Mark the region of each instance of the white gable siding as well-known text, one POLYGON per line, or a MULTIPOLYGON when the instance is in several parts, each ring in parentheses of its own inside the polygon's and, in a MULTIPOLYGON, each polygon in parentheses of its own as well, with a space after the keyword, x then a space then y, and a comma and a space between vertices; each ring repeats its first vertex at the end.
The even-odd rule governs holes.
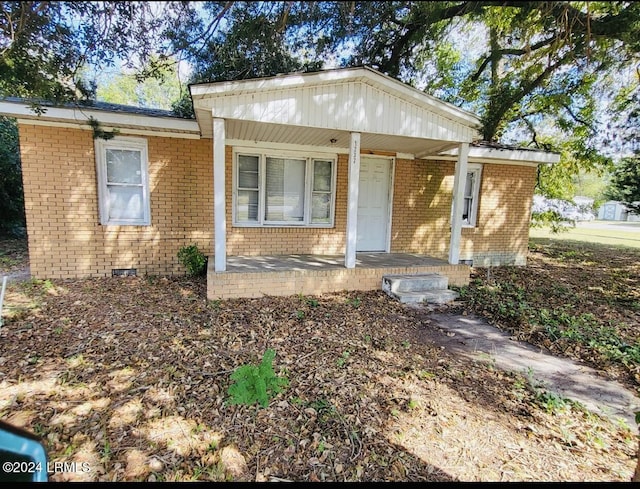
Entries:
POLYGON ((211 96, 207 102, 211 105, 213 115, 220 118, 358 132, 448 141, 472 141, 476 135, 475 131, 468 125, 444 116, 410 101, 361 81, 350 81, 327 85, 319 85, 308 87, 295 87, 238 94, 211 96))

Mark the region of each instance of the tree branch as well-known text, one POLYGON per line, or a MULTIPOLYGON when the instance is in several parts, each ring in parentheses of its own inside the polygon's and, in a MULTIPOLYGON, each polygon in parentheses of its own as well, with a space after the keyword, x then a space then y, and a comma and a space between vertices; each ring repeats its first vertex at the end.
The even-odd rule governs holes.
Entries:
POLYGON ((528 54, 534 51, 536 51, 551 44, 557 40, 560 34, 556 34, 556 35, 538 42, 531 46, 528 46, 524 48, 503 48, 492 52, 489 56, 485 57, 481 65, 476 72, 472 75, 471 80, 475 82, 480 76, 495 55, 501 57, 505 55, 511 55, 518 56, 528 54))
POLYGON ((585 126, 589 129, 592 134, 595 134, 595 128, 588 122, 581 118, 577 116, 567 104, 562 104, 563 107, 575 121, 585 126))

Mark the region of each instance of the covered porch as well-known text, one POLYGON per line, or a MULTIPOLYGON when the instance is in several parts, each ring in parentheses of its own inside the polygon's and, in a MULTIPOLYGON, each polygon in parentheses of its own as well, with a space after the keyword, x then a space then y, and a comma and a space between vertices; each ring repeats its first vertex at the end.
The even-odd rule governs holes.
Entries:
POLYGON ((468 266, 459 264, 464 195, 470 143, 478 139, 480 123, 476 116, 439 100, 369 68, 349 68, 232 82, 210 83, 190 86, 196 117, 204 137, 212 137, 214 246, 208 272, 208 293, 209 299, 353 290, 379 289, 383 275, 439 272, 449 277, 451 286, 469 282, 468 266), (412 217, 393 212, 400 205, 393 191, 397 161, 420 161, 448 150, 457 151, 451 196, 451 218, 442 217, 437 235, 448 261, 402 252, 423 250, 392 244, 392 238, 412 217), (327 178, 316 188, 315 163, 328 167, 327 178), (285 162, 289 172, 285 177, 285 162))
POLYGON ((357 252, 355 268, 344 268, 344 255, 306 255, 228 256, 226 272, 216 272, 214 266, 215 260, 210 256, 207 275, 207 295, 210 300, 244 297, 260 297, 266 295, 293 295, 297 294, 314 295, 345 290, 377 290, 381 288, 383 275, 399 275, 437 273, 447 277, 450 285, 468 285, 470 266, 462 264, 451 264, 446 261, 424 255, 408 253, 375 253, 357 252))

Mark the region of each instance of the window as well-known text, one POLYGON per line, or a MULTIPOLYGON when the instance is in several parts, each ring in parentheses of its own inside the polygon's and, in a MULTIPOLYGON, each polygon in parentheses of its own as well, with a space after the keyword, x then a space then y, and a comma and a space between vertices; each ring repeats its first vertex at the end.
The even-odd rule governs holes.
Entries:
POLYGON ((463 208, 462 222, 463 226, 474 227, 476 226, 480 182, 481 170, 481 166, 469 165, 465 184, 463 208))
POLYGON ((150 225, 149 187, 148 182, 148 159, 147 144, 146 139, 117 137, 109 140, 97 139, 95 143, 98 181, 98 187, 100 214, 100 222, 104 225, 150 225))
POLYGON ((477 217, 479 196, 479 192, 482 166, 480 165, 469 164, 466 179, 464 185, 464 199, 462 207, 462 227, 475 227, 477 223, 477 217))
POLYGON ((282 155, 237 153, 235 158, 234 179, 234 224, 242 226, 296 226, 329 227, 333 225, 333 209, 335 197, 335 159, 282 155))

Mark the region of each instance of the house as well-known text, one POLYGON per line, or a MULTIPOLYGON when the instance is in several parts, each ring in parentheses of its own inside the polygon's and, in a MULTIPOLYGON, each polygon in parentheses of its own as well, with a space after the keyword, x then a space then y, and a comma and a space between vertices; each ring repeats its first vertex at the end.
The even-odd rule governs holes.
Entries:
POLYGON ((377 289, 383 274, 442 273, 454 286, 469 283, 469 265, 524 264, 526 260, 530 213, 537 166, 558 161, 556 154, 480 143, 478 117, 369 68, 359 67, 190 86, 196 120, 180 118, 168 112, 111 105, 48 107, 44 114, 35 114, 23 100, 0 100, 0 113, 17 119, 19 126, 31 273, 36 278, 71 278, 128 274, 183 274, 176 252, 183 246, 195 243, 209 255, 208 298, 216 298, 377 289), (95 119, 103 131, 118 131, 113 139, 96 138, 95 119))

